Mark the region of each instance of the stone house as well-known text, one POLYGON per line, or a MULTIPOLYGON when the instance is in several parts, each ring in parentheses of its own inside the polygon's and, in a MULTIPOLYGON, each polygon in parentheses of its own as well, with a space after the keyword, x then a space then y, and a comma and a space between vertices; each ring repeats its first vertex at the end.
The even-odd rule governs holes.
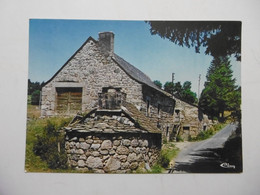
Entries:
POLYGON ((111 32, 101 32, 98 41, 90 37, 86 41, 45 85, 42 89, 41 98, 41 116, 44 117, 59 115, 74 115, 78 113, 87 113, 95 108, 114 109, 114 105, 120 104, 123 101, 133 105, 144 115, 148 118, 153 125, 161 129, 162 135, 165 139, 175 139, 177 135, 182 135, 186 140, 190 135, 194 136, 200 131, 207 128, 209 124, 208 118, 204 115, 199 116, 199 112, 197 107, 184 102, 180 100, 168 93, 160 89, 153 83, 149 77, 132 65, 114 53, 114 34, 111 32))

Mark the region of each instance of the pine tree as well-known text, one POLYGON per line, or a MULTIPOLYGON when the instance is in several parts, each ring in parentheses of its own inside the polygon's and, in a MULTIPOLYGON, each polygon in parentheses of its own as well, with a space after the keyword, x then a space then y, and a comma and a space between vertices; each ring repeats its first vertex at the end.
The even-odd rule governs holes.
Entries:
POLYGON ((207 114, 212 117, 217 117, 218 119, 222 119, 224 115, 224 111, 233 111, 237 110, 237 106, 240 106, 240 94, 236 85, 235 84, 235 79, 233 79, 233 72, 231 69, 231 65, 228 57, 215 57, 211 63, 211 65, 208 70, 206 78, 205 87, 202 93, 200 98, 199 105, 203 112, 207 114))

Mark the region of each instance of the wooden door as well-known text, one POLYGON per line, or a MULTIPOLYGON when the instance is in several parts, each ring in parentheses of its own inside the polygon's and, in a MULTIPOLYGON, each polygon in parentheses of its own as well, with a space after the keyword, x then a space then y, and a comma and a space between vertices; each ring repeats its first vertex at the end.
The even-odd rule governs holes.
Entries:
POLYGON ((77 112, 82 111, 82 88, 56 88, 57 94, 57 104, 56 109, 59 114, 76 114, 77 112))

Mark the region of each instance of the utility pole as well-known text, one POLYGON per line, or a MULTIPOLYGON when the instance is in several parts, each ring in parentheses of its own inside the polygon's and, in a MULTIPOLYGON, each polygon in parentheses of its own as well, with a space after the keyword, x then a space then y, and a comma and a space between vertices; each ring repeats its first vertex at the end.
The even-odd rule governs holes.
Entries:
MULTIPOLYGON (((172 84, 174 87, 174 77, 175 73, 172 73, 172 84)), ((173 96, 173 92, 172 90, 172 94, 173 96)))
POLYGON ((200 86, 201 74, 199 74, 198 87, 198 101, 200 97, 200 86))

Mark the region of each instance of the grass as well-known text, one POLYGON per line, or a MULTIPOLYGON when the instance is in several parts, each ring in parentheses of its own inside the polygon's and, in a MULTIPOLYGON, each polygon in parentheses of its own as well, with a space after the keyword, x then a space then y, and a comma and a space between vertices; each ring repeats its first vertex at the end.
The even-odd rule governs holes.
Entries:
POLYGON ((227 124, 228 123, 219 123, 215 125, 208 130, 204 131, 201 131, 197 136, 192 138, 193 137, 189 137, 189 141, 199 141, 207 139, 211 137, 217 133, 219 131, 224 128, 227 124))
POLYGON ((168 143, 163 145, 162 149, 161 150, 159 158, 156 164, 151 168, 151 172, 149 173, 162 173, 166 171, 166 170, 169 166, 172 159, 176 157, 179 151, 179 149, 175 147, 174 143, 170 142, 168 143))

